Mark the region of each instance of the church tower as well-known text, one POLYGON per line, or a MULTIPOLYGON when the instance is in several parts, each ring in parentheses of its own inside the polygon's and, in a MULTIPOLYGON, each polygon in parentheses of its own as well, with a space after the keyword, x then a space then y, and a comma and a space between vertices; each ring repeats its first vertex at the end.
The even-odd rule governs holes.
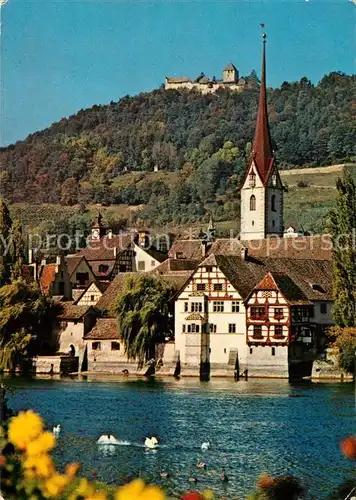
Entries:
POLYGON ((266 75, 265 47, 266 43, 266 34, 263 34, 262 69, 259 104, 255 134, 251 156, 248 164, 244 181, 241 190, 241 221, 240 236, 241 240, 251 240, 262 239, 274 235, 283 236, 283 187, 276 164, 271 142, 267 110, 266 75))

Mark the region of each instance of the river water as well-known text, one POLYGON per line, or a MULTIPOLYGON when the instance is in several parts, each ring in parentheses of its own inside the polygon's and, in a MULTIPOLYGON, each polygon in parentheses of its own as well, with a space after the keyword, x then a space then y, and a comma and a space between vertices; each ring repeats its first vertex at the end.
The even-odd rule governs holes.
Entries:
POLYGON ((6 384, 16 390, 9 397, 10 406, 15 410, 32 408, 43 416, 49 428, 61 423, 62 429, 54 455, 59 467, 73 461, 82 461, 84 475, 110 483, 118 484, 131 474, 140 475, 147 480, 158 483, 171 494, 176 494, 189 488, 188 478, 189 470, 198 476, 198 489, 211 489, 221 496, 231 499, 242 499, 251 491, 258 475, 264 472, 274 475, 293 474, 303 478, 313 498, 323 499, 344 480, 352 476, 353 465, 340 454, 338 446, 342 437, 355 432, 355 400, 353 383, 334 383, 291 385, 287 381, 267 380, 232 381, 222 380, 201 383, 194 379, 157 381, 105 378, 79 379, 29 379, 18 377, 6 379, 6 384), (120 445, 108 448, 98 446, 96 442, 100 434, 112 434, 122 441, 120 445), (143 445, 145 436, 158 436, 160 447, 154 451, 146 451, 143 445), (223 467, 231 480, 225 485, 219 481, 223 467), (196 468, 197 458, 206 461, 207 469, 201 471, 196 468), (211 441, 210 451, 202 452, 200 448, 203 441, 211 441), (170 471, 170 478, 164 480, 159 477, 160 470, 170 471))

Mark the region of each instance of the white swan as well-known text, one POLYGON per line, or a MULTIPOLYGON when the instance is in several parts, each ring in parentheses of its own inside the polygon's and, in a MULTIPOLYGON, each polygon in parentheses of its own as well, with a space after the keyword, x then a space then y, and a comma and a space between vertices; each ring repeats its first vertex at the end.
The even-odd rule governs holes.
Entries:
POLYGON ((209 449, 210 447, 210 442, 203 442, 201 446, 201 450, 205 451, 209 449))
POLYGON ((144 443, 147 448, 151 449, 155 449, 158 445, 158 440, 153 436, 150 438, 146 438, 144 443))
POLYGON ((56 425, 58 426, 53 427, 53 430, 52 431, 55 436, 58 436, 60 434, 61 428, 60 424, 56 425))
POLYGON ((102 435, 102 437, 101 435, 97 441, 97 444, 101 444, 105 445, 112 444, 118 444, 121 442, 112 435, 102 435))

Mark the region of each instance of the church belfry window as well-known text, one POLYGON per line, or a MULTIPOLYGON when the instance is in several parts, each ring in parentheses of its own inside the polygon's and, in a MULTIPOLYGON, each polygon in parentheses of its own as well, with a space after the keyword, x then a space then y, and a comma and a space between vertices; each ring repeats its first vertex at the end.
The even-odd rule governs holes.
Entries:
POLYGON ((255 211, 256 209, 256 198, 253 194, 250 198, 250 211, 255 211))
POLYGON ((271 200, 271 210, 275 212, 276 210, 276 195, 272 195, 271 200))
POLYGON ((249 174, 249 186, 251 187, 255 187, 256 183, 256 174, 253 172, 249 174))

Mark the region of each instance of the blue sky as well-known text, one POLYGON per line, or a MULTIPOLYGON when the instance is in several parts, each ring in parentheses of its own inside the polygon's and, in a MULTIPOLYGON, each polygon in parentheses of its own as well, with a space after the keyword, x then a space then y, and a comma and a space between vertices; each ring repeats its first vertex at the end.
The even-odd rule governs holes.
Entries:
POLYGON ((2 9, 2 29, 1 52, 2 59, 1 120, 1 146, 26 138, 28 134, 44 128, 64 117, 74 114, 80 109, 117 100, 124 95, 148 91, 161 85, 165 76, 196 76, 202 71, 209 75, 220 75, 222 67, 231 60, 244 76, 254 68, 260 73, 260 34, 259 23, 265 23, 268 35, 267 56, 267 83, 271 86, 279 86, 283 80, 293 81, 307 75, 315 83, 326 73, 337 70, 350 74, 355 73, 355 28, 356 6, 348 0, 246 0, 213 2, 202 0, 136 2, 93 0, 10 0, 2 9))

